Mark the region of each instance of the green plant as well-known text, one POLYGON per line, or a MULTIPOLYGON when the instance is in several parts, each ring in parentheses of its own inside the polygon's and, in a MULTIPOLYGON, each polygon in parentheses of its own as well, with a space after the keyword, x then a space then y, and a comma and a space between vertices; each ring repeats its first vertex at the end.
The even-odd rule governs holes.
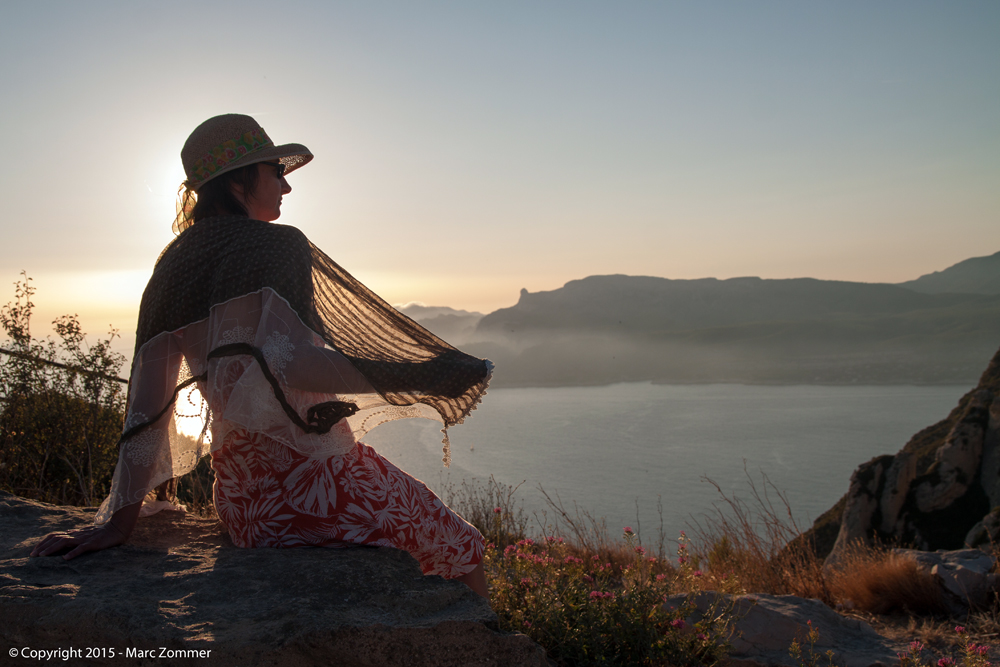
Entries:
POLYGON ((111 331, 108 338, 88 346, 76 316, 63 316, 52 322, 60 341, 32 339, 30 328, 34 290, 27 275, 22 273, 23 278, 15 284, 15 300, 0 308, 0 324, 10 339, 0 360, 0 394, 3 400, 0 416, 0 489, 23 496, 60 504, 95 505, 107 494, 117 459, 117 443, 123 421, 125 394, 116 374, 124 362, 124 357, 110 349, 117 331, 111 331))
POLYGON ((624 533, 624 546, 633 554, 629 563, 619 567, 594 553, 583 559, 579 547, 553 535, 537 541, 527 538, 501 549, 489 546, 486 556, 486 568, 491 587, 491 601, 504 629, 526 633, 545 647, 557 665, 714 665, 723 659, 727 650, 728 624, 724 614, 709 614, 693 623, 694 605, 689 601, 674 609, 665 605, 673 578, 661 571, 669 568, 638 545, 635 534, 627 527, 624 533))

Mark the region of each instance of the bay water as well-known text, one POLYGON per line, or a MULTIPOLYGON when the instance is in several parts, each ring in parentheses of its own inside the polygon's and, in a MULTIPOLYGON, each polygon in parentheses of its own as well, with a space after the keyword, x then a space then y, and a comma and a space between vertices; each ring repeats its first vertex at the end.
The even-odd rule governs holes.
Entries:
POLYGON ((517 496, 529 516, 549 509, 539 486, 571 510, 576 507, 604 519, 612 538, 626 525, 641 530, 644 544, 655 544, 661 525, 669 541, 720 502, 720 494, 705 478, 716 482, 724 493, 749 501, 748 473, 761 491, 763 474, 786 496, 799 527, 806 527, 846 492, 853 469, 876 455, 896 453, 915 432, 944 418, 970 386, 819 386, 655 385, 648 383, 627 383, 598 387, 492 389, 466 423, 449 430, 454 458, 449 469, 442 467, 440 425, 426 420, 405 420, 382 425, 364 437, 365 442, 439 493, 444 484, 488 480, 520 486, 517 496))

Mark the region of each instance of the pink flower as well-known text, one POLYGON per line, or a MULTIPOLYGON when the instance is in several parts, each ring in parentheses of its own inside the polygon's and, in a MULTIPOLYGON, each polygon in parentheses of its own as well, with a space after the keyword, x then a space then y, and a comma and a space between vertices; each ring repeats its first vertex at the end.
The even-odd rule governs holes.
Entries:
POLYGON ((963 626, 956 626, 954 630, 958 634, 963 634, 966 632, 966 628, 963 626))
POLYGON ((670 622, 671 627, 677 629, 681 629, 685 627, 685 622, 681 619, 676 619, 670 622))
POLYGON ((624 526, 624 534, 629 535, 633 534, 633 530, 630 526, 626 526, 625 528, 624 526))
POLYGON ((593 583, 594 582, 594 578, 588 575, 584 574, 582 577, 584 581, 585 581, 589 583, 593 583))
POLYGON ((495 514, 500 514, 501 512, 501 508, 499 507, 497 507, 493 510, 495 514))
POLYGON ((644 547, 640 546, 636 546, 638 547, 635 547, 635 551, 637 554, 644 555, 646 551, 644 547))
POLYGON ((698 570, 696 570, 692 573, 694 577, 699 577, 703 576, 703 575, 702 571, 698 570))
POLYGON ((909 647, 910 651, 915 652, 919 652, 923 650, 924 646, 920 641, 917 640, 910 642, 909 647))
POLYGON ((666 577, 666 575, 664 574, 657 574, 656 577, 655 577, 657 581, 663 581, 666 577))
POLYGON ((531 622, 526 620, 526 621, 522 622, 525 627, 531 627, 531 622))
POLYGON ((599 591, 595 591, 590 592, 589 597, 592 599, 598 598, 602 598, 603 594, 599 591))
POLYGON ((956 664, 953 659, 949 657, 944 657, 939 659, 937 663, 937 667, 951 667, 956 664))
POLYGON ((697 639, 701 641, 705 641, 707 640, 707 636, 706 635, 702 633, 698 633, 697 635, 697 639))

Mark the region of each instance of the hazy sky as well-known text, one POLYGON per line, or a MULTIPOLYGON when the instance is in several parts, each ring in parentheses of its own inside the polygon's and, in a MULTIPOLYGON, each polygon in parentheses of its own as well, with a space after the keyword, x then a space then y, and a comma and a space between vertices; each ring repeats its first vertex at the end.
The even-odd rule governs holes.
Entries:
POLYGON ((291 178, 280 221, 300 228, 338 262, 394 304, 415 301, 485 311, 513 304, 521 287, 538 292, 591 274, 626 273, 677 278, 759 276, 898 282, 1000 249, 1000 3, 994 2, 501 2, 4 2, 0 8, 0 120, 3 130, 0 190, 6 206, 0 255, 0 304, 9 300, 21 269, 36 278, 39 335, 55 314, 78 311, 92 334, 113 323, 131 340, 139 296, 159 252, 168 241, 181 170, 178 152, 190 130, 209 116, 230 112, 253 114, 277 143, 304 142, 317 158, 291 178))

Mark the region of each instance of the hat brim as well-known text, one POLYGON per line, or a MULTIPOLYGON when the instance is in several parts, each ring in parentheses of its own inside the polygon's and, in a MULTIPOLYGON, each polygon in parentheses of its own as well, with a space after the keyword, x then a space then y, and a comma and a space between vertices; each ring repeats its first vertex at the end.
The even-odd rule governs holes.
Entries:
POLYGON ((195 184, 192 188, 196 191, 206 183, 223 174, 249 165, 261 162, 276 161, 285 165, 285 171, 286 175, 310 162, 314 156, 304 145, 291 143, 278 146, 269 146, 234 160, 215 172, 209 177, 195 184))

